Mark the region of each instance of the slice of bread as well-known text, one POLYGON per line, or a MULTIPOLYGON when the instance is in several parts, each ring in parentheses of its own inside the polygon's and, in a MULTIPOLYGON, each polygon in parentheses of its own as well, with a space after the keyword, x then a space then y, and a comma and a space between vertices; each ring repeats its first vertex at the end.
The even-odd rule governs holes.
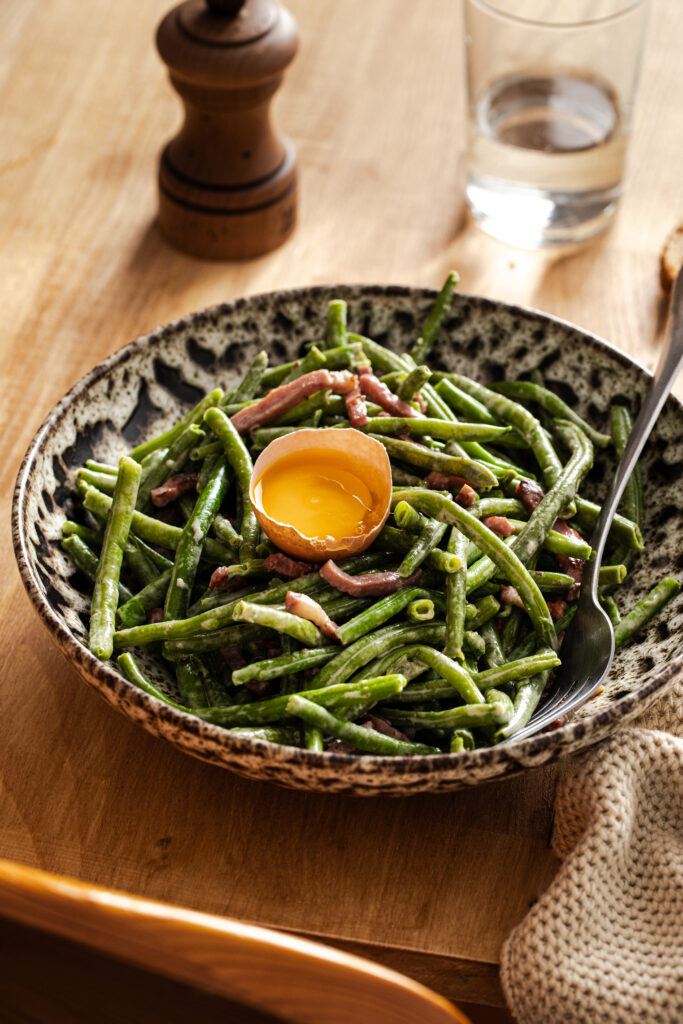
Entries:
POLYGON ((663 289, 667 294, 671 289, 679 269, 683 262, 683 224, 681 224, 669 235, 665 243, 660 256, 660 281, 663 289))

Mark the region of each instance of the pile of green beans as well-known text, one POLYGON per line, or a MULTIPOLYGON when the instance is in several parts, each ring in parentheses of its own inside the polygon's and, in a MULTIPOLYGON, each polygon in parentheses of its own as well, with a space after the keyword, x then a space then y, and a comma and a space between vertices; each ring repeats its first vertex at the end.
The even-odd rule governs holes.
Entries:
MULTIPOLYGON (((349 329, 345 301, 330 302, 324 335, 302 359, 269 368, 267 353, 260 352, 234 391, 213 390, 168 431, 141 444, 115 466, 90 460, 74 477, 82 511, 63 527, 63 550, 91 589, 90 649, 102 661, 115 656, 124 677, 157 699, 241 736, 311 749, 390 756, 458 753, 510 739, 530 721, 559 663, 562 636, 575 608, 574 568, 592 555, 588 537, 600 509, 580 493, 597 445, 620 456, 633 425, 624 404, 611 407, 608 434, 595 429, 544 385, 537 370, 529 379, 486 386, 465 376, 432 371, 427 359, 448 315, 458 276, 450 273, 411 351, 399 355, 349 329), (367 552, 340 565, 350 575, 392 570, 405 585, 381 598, 351 597, 328 584, 316 567, 291 580, 266 568, 275 548, 259 527, 248 494, 254 458, 272 439, 305 427, 350 426, 344 397, 321 390, 277 418, 241 436, 230 417, 275 389, 315 370, 350 371, 368 367, 415 415, 399 416, 367 401, 368 422, 360 428, 386 447, 394 482, 391 516, 367 552), (289 590, 316 600, 337 626, 334 638, 284 607, 289 590), (176 681, 173 698, 146 679, 134 652, 149 650, 163 660, 176 681), (162 513, 154 506, 155 490, 179 473, 197 475, 184 479, 184 490, 162 513), (217 566, 224 566, 229 589, 211 589, 208 583, 217 566), (530 513, 523 481, 545 493, 530 513)), ((638 467, 627 486, 600 574, 600 596, 613 623, 617 647, 631 640, 681 587, 677 580, 664 578, 622 618, 614 596, 643 548, 644 489, 638 467)))

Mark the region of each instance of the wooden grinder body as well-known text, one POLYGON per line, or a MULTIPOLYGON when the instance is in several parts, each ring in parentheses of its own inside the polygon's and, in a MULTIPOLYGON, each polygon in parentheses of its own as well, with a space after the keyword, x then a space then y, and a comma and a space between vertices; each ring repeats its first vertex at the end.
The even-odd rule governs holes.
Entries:
POLYGON ((297 201, 297 165, 293 144, 274 129, 270 116, 270 102, 298 48, 298 27, 289 12, 273 0, 220 1, 188 0, 166 14, 157 31, 157 46, 163 61, 168 65, 171 83, 180 95, 186 112, 183 127, 162 151, 159 169, 159 225, 166 238, 179 249, 200 257, 212 259, 241 259, 259 256, 279 246, 295 229, 297 201))

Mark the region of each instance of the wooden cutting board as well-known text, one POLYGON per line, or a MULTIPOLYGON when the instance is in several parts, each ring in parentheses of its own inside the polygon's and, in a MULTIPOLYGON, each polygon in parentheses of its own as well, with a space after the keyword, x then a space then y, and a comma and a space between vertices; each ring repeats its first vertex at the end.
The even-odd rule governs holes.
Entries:
POLYGON ((272 255, 244 264, 208 264, 173 251, 154 227, 157 150, 176 128, 180 111, 152 46, 154 29, 168 3, 94 0, 85 7, 77 0, 4 0, 0 14, 0 103, 4 124, 0 145, 0 295, 3 386, 0 420, 2 514, 0 596, 0 856, 93 882, 321 938, 403 970, 456 1001, 501 1002, 497 965, 501 943, 558 869, 549 847, 554 772, 546 771, 448 796, 366 800, 285 791, 204 766, 144 733, 106 706, 59 656, 32 611, 13 564, 7 526, 11 488, 22 454, 41 419, 74 381, 107 354, 159 323, 217 301, 274 288, 335 281, 378 281, 438 286, 451 266, 460 269, 463 290, 530 304, 575 321, 651 364, 660 307, 657 279, 657 253, 675 218, 683 143, 679 129, 681 5, 674 0, 655 0, 623 205, 611 234, 586 249, 562 255, 517 253, 484 237, 462 218, 463 99, 459 12, 451 0, 291 1, 302 32, 302 48, 278 97, 278 122, 297 144, 302 175, 300 223, 290 242, 272 255))

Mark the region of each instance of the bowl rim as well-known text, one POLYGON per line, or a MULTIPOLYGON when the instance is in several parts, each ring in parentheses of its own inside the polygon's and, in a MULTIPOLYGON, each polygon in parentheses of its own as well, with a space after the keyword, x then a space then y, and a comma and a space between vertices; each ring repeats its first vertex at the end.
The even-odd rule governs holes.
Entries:
MULTIPOLYGON (((292 764, 293 760, 309 768, 361 767, 365 775, 379 769, 399 781, 402 774, 435 773, 466 763, 473 772, 490 764, 492 760, 514 762, 517 766, 555 748, 573 750, 578 742, 594 733, 597 742, 609 727, 636 714, 640 704, 669 684, 683 668, 683 655, 664 665, 649 681, 590 716, 518 741, 513 737, 499 745, 455 753, 387 756, 306 750, 232 733, 226 727, 214 725, 188 712, 179 711, 128 682, 112 665, 99 661, 82 642, 75 637, 49 603, 32 568, 27 537, 23 525, 29 475, 40 454, 43 443, 73 401, 116 366, 123 366, 139 348, 158 344, 199 317, 231 314, 247 305, 328 295, 332 291, 361 292, 363 297, 416 297, 434 301, 439 291, 435 289, 405 285, 362 283, 323 284, 256 293, 193 311, 157 327, 122 346, 83 375, 49 411, 35 433, 21 461, 14 486, 11 515, 13 547, 22 582, 37 613, 67 659, 80 664, 105 698, 121 708, 136 705, 156 734, 166 738, 154 725, 161 721, 188 736, 208 740, 237 754, 267 753, 269 761, 292 764)), ((647 379, 653 376, 646 367, 602 338, 565 319, 526 306, 458 291, 454 301, 469 302, 555 324, 578 334, 587 342, 628 368, 635 367, 647 379)), ((683 404, 673 393, 668 398, 682 415, 683 404)))

